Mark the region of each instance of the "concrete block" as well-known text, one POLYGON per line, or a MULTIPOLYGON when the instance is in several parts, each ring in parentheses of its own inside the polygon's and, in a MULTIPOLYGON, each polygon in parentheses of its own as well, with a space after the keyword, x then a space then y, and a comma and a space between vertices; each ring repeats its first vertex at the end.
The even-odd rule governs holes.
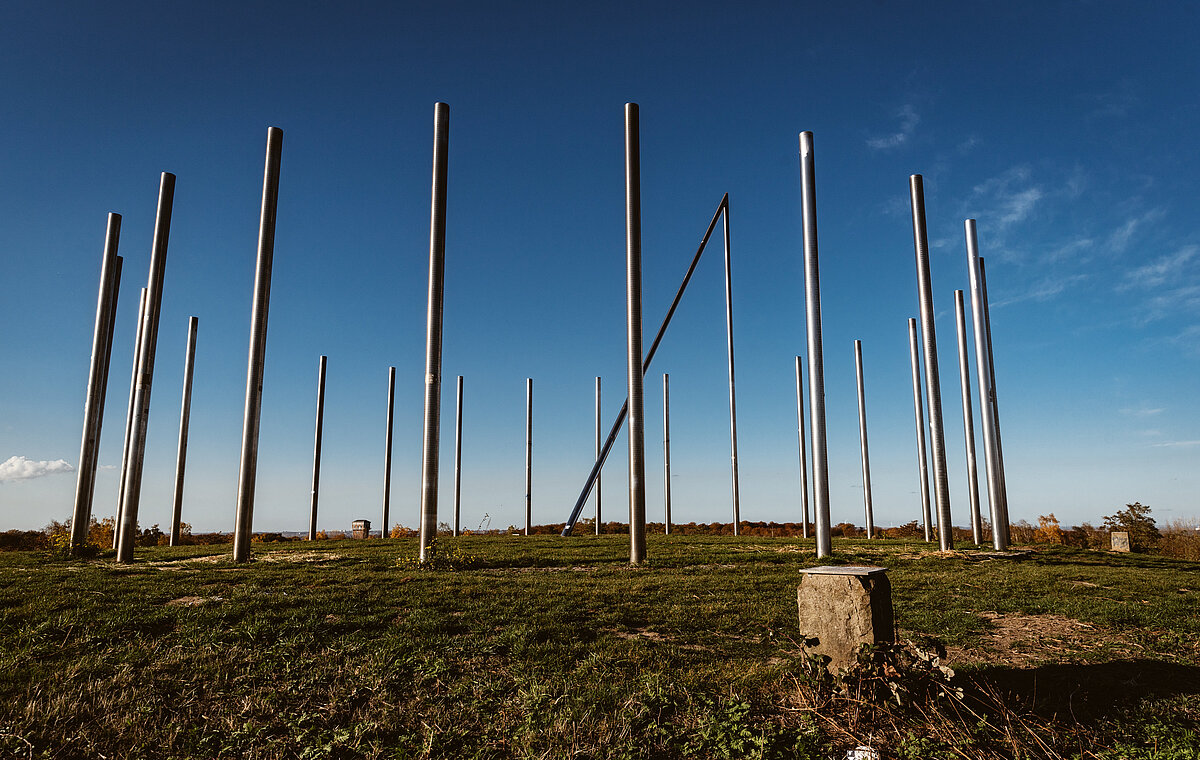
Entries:
POLYGON ((829 656, 831 670, 849 666, 854 662, 860 645, 895 641, 895 630, 890 585, 885 568, 864 566, 823 566, 804 569, 797 594, 800 631, 805 638, 817 638, 818 643, 808 648, 815 653, 829 656))
POLYGON ((1130 552, 1131 550, 1128 532, 1120 531, 1115 531, 1111 533, 1111 550, 1119 552, 1130 552))

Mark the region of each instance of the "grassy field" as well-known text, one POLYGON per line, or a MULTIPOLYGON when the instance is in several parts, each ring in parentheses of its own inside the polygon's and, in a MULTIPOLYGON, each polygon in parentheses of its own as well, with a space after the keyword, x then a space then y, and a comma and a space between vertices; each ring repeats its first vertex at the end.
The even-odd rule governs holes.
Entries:
POLYGON ((888 566, 900 636, 927 650, 945 645, 962 697, 922 691, 903 707, 874 696, 873 687, 888 680, 928 683, 927 674, 875 668, 851 677, 841 693, 801 650, 795 598, 800 568, 818 564, 811 540, 651 535, 648 567, 629 568, 627 536, 468 537, 439 539, 443 570, 415 569, 413 539, 256 544, 251 565, 233 565, 226 545, 138 549, 136 564, 55 560, 36 553, 0 552, 0 757, 59 758, 602 758, 843 758, 849 747, 871 745, 886 758, 1198 758, 1200 745, 1200 562, 1040 546, 1023 559, 999 559, 972 552, 936 553, 924 542, 835 540, 833 563, 888 566))

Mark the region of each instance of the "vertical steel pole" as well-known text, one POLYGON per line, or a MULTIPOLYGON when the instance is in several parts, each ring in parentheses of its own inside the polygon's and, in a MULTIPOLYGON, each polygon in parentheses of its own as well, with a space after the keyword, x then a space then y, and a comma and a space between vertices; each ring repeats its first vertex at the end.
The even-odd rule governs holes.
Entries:
POLYGON ((318 384, 316 407, 312 484, 310 495, 310 509, 309 540, 315 540, 317 531, 317 521, 320 485, 320 472, 323 436, 323 419, 327 365, 327 356, 321 355, 319 359, 318 384))
POLYGON ((76 555, 87 541, 91 518, 100 434, 102 426, 104 400, 107 383, 108 356, 111 345, 109 337, 114 314, 114 301, 119 283, 119 265, 117 252, 119 243, 121 216, 110 212, 107 221, 106 238, 102 257, 98 296, 83 425, 72 522, 70 549, 71 555, 76 555))
POLYGON ((815 167, 813 133, 808 131, 800 133, 801 202, 803 234, 806 316, 809 380, 809 397, 813 471, 813 483, 816 518, 816 553, 818 558, 831 554, 829 479, 828 469, 820 298, 819 271, 816 213, 815 167))
POLYGON ((664 535, 670 535, 671 525, 671 472, 669 394, 669 374, 663 373, 663 380, 664 458, 664 510, 665 514, 664 535))
POLYGON ((873 517, 873 509, 868 444, 861 341, 856 339, 854 343, 856 368, 859 421, 860 442, 863 480, 865 520, 868 540, 875 537, 873 517))
POLYGON ((525 451, 526 455, 525 468, 525 528, 524 535, 531 535, 532 515, 532 433, 533 415, 532 411, 533 399, 533 383, 532 378, 527 378, 526 387, 526 442, 525 451))
POLYGON ((734 352, 731 271, 730 230, 728 193, 726 193, 722 203, 724 208, 723 219, 727 342, 731 444, 732 497, 733 515, 733 535, 740 535, 740 495, 738 457, 734 352))
POLYGON ((132 366, 129 399, 123 447, 115 522, 113 534, 113 550, 117 549, 121 532, 124 498, 125 483, 131 451, 131 431, 134 414, 134 409, 136 386, 143 334, 143 327, 147 297, 147 288, 141 288, 137 324, 135 330, 135 345, 132 366))
POLYGON ((921 175, 910 175, 910 197, 912 209, 913 227, 925 365, 925 388, 928 408, 934 477, 934 493, 937 509, 939 549, 945 551, 953 548, 952 526, 938 365, 935 322, 922 179, 921 175))
POLYGON ((454 471, 453 535, 457 537, 460 533, 461 505, 461 460, 462 438, 463 388, 463 376, 459 375, 457 379, 456 406, 456 419, 454 471))
MULTIPOLYGON (((601 377, 597 376, 595 380, 595 452, 596 460, 600 461, 602 442, 601 393, 601 377)), ((598 471, 595 482, 596 511, 595 520, 595 535, 602 535, 602 475, 598 471)))
POLYGON ((254 505, 267 330, 277 211, 283 131, 276 127, 268 128, 254 290, 248 358, 248 366, 234 538, 233 557, 235 562, 249 562, 254 505))
POLYGON ((140 498, 155 357, 160 315, 175 182, 175 175, 163 171, 160 180, 160 188, 147 288, 147 296, 142 339, 139 351, 133 422, 131 427, 129 468, 126 475, 116 560, 120 563, 128 563, 132 561, 140 498))
POLYGON ((964 224, 972 302, 972 317, 975 345, 976 366, 979 390, 980 419, 983 427, 983 437, 993 545, 998 552, 1008 549, 1007 517, 1002 506, 998 460, 996 455, 995 434, 994 393, 987 356, 987 343, 982 286, 979 263, 976 224, 975 219, 967 219, 964 224))
POLYGON ((925 425, 921 389, 920 355, 918 329, 914 317, 908 320, 914 408, 916 427, 917 448, 924 540, 928 542, 932 540, 932 521, 925 434, 925 425))
POLYGON ((172 522, 170 532, 170 546, 180 545, 181 533, 181 522, 186 460, 194 368, 194 362, 198 323, 197 316, 190 316, 185 359, 184 382, 181 405, 180 424, 177 452, 177 461, 173 502, 172 522))
POLYGON ((994 431, 1001 506, 1004 516, 1004 527, 1007 543, 1009 539, 1009 517, 1007 497, 1006 476, 1003 453, 1001 425, 998 408, 992 335, 990 320, 990 303, 988 292, 985 258, 981 256, 979 260, 979 275, 982 299, 985 332, 987 343, 988 365, 992 391, 992 405, 995 424, 994 431))
POLYGON ((630 562, 636 566, 646 560, 645 530, 646 524, 644 394, 642 345, 640 164, 639 109, 637 103, 626 103, 625 108, 625 178, 626 200, 627 292, 627 374, 628 398, 630 562))
POLYGON ((955 305, 956 327, 960 381, 960 393, 962 401, 967 475, 971 513, 972 539, 976 545, 982 544, 982 530, 978 483, 978 478, 970 385, 968 350, 965 322, 964 295, 962 290, 955 290, 955 305))
POLYGON ((390 503, 394 417, 395 379, 396 368, 389 366, 385 442, 385 451, 382 522, 381 527, 381 539, 389 538, 390 503))
POLYGON ((430 255, 429 274, 423 441, 422 446, 422 485, 420 505, 419 561, 423 563, 428 559, 428 546, 436 538, 437 522, 440 432, 440 410, 445 246, 449 127, 449 105, 440 102, 435 104, 432 178, 431 185, 430 255))
POLYGON ((809 538, 808 471, 806 457, 806 449, 804 427, 802 365, 802 360, 801 356, 795 356, 797 419, 799 447, 800 484, 801 496, 802 530, 802 538, 809 538))

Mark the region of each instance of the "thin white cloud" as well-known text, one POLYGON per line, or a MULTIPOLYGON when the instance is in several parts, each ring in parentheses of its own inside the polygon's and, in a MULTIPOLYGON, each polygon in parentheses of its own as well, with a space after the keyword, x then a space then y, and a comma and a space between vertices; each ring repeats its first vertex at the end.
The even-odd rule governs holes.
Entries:
POLYGON ((1028 300, 1041 301, 1046 301, 1061 293, 1076 283, 1087 280, 1090 276, 1081 273, 1072 275, 1047 277, 1035 283, 1023 292, 999 301, 992 301, 991 305, 997 308, 1028 300))
POLYGON ((1115 253, 1121 253, 1125 251, 1133 240, 1138 229, 1146 224, 1159 220, 1165 215, 1165 210, 1156 208, 1148 211, 1139 216, 1129 218, 1110 234, 1108 241, 1108 247, 1115 253))
POLYGON ((896 114, 900 121, 900 128, 898 132, 883 136, 870 138, 866 142, 867 146, 876 150, 895 148, 906 143, 912 135, 920 119, 912 105, 906 104, 896 114))
POLYGON ((0 482, 4 482, 31 479, 55 474, 72 472, 76 469, 64 460, 45 461, 31 460, 26 457, 14 455, 0 465, 0 482))
POLYGON ((1131 416, 1139 418, 1149 417, 1158 415, 1165 411, 1165 408, 1152 408, 1144 406, 1133 408, 1124 408, 1119 410, 1122 415, 1131 416))
POLYGON ((977 135, 971 135, 966 139, 959 143, 957 147, 957 152, 964 155, 972 151, 972 150, 983 142, 977 135))
POLYGON ((1119 291, 1154 288, 1160 287, 1168 283, 1178 282, 1188 263, 1192 261, 1200 250, 1200 246, 1188 245, 1171 254, 1161 257, 1155 261, 1127 272, 1122 283, 1118 287, 1119 291))
POLYGON ((1171 441, 1149 444, 1153 447, 1185 447, 1200 446, 1200 440, 1185 440, 1183 441, 1171 441))

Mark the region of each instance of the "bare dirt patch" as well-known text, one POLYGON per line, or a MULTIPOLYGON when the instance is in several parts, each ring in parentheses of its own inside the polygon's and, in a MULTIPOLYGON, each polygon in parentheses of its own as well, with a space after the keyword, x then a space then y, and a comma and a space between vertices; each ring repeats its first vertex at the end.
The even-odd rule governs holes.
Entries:
POLYGON ((1066 662, 1084 659, 1089 654, 1115 646, 1130 649, 1141 649, 1138 645, 1116 632, 1092 624, 1055 614, 1026 615, 1015 613, 982 612, 978 615, 990 624, 990 628, 982 634, 979 644, 948 647, 946 660, 953 665, 968 663, 985 663, 1018 666, 1049 662, 1066 662))

